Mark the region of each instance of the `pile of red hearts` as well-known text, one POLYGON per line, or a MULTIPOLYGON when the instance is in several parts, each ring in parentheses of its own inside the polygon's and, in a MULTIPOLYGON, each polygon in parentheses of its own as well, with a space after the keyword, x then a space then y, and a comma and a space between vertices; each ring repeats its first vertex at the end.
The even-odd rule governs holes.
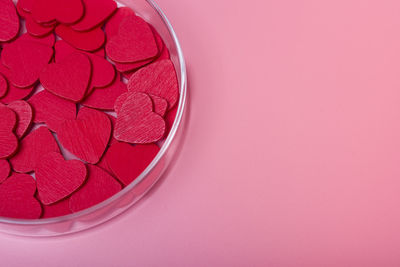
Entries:
POLYGON ((19 0, 15 6, 13 0, 0 0, 0 188, 0 216, 29 219, 56 217, 83 210, 105 200, 136 179, 155 157, 175 118, 179 97, 178 84, 175 69, 169 58, 169 51, 155 29, 127 7, 120 7, 112 0, 19 0))

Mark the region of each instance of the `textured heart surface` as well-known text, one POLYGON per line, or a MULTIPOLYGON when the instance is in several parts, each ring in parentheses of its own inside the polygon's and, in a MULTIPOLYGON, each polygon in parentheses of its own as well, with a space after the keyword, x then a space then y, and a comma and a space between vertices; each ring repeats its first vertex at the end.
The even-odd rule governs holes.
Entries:
POLYGON ((34 86, 33 86, 26 88, 19 88, 15 86, 9 82, 10 70, 7 68, 2 64, 0 64, 0 71, 1 75, 5 77, 8 82, 7 81, 8 87, 7 91, 5 95, 6 96, 1 97, 0 100, 1 103, 7 104, 16 100, 24 99, 25 98, 30 95, 34 88, 34 86))
POLYGON ((178 83, 176 73, 173 64, 170 60, 162 60, 151 64, 139 70, 133 74, 129 80, 128 85, 128 90, 136 92, 142 92, 160 97, 168 101, 169 109, 173 108, 176 105, 179 95, 178 83))
POLYGON ((159 147, 155 144, 139 145, 134 146, 126 143, 119 142, 112 145, 109 149, 106 155, 106 159, 109 166, 113 173, 124 185, 128 185, 138 177, 147 167, 155 157, 159 151, 159 147))
POLYGON ((15 153, 18 147, 18 140, 16 136, 13 131, 16 126, 17 122, 17 118, 15 112, 9 108, 4 106, 0 106, 0 159, 8 158, 15 153))
POLYGON ((107 199, 120 191, 122 187, 120 183, 104 170, 94 165, 88 164, 88 176, 87 180, 83 186, 70 197, 69 205, 71 212, 76 212, 88 208, 101 202, 107 199))
POLYGON ((19 18, 14 4, 12 0, 0 0, 0 42, 6 42, 11 40, 16 37, 19 31, 20 25, 19 18))
POLYGON ((42 210, 43 208, 42 217, 43 218, 50 218, 62 216, 72 213, 69 207, 69 198, 66 198, 62 200, 50 205, 43 205, 42 210))
POLYGON ((56 34, 60 36, 63 40, 67 42, 74 47, 78 49, 91 52, 100 49, 103 45, 105 41, 105 35, 103 31, 99 26, 89 31, 81 32, 73 30, 71 27, 64 25, 58 25, 55 30, 56 34))
POLYGON ((58 152, 60 151, 57 143, 50 131, 46 127, 42 126, 27 135, 20 143, 20 147, 18 152, 15 156, 10 159, 10 162, 15 172, 26 173, 33 171, 37 163, 43 155, 52 152, 58 152))
POLYGON ((9 177, 11 170, 10 165, 8 161, 4 159, 1 159, 0 162, 0 183, 1 183, 6 179, 9 177))
POLYGON ((40 217, 42 210, 40 203, 34 197, 36 190, 36 184, 34 179, 30 175, 22 174, 14 174, 6 179, 0 186, 0 216, 13 218, 24 219, 36 219, 40 217))
POLYGON ((110 139, 111 131, 111 121, 105 113, 89 108, 82 108, 79 112, 76 120, 68 120, 63 123, 58 133, 58 137, 61 144, 69 151, 80 159, 92 164, 96 164, 100 159, 104 152, 110 139))
POLYGON ((91 77, 92 68, 90 60, 87 55, 80 53, 73 53, 59 63, 53 63, 48 65, 43 71, 40 76, 40 80, 44 88, 55 95, 78 103, 84 97, 90 81, 91 77))
POLYGON ((71 28, 77 31, 87 31, 96 27, 103 23, 105 20, 113 14, 117 7, 116 1, 111 0, 83 0, 85 11, 83 18, 78 22, 72 25, 71 28))
POLYGON ((37 42, 33 42, 21 40, 17 40, 4 46, 2 53, 2 63, 10 70, 9 81, 15 86, 23 88, 31 86, 37 81, 42 70, 50 61, 53 55, 53 49, 46 45, 41 44, 37 42))
POLYGON ((81 0, 56 0, 58 1, 50 0, 35 0, 32 6, 31 12, 33 17, 38 23, 51 22, 56 20, 61 23, 68 24, 74 23, 81 19, 84 14, 84 8, 83 4, 81 0))
POLYGON ((153 112, 153 104, 151 99, 147 94, 134 92, 136 93, 130 93, 118 113, 114 132, 114 136, 117 140, 130 143, 151 143, 159 141, 164 136, 165 130, 165 122, 161 116, 153 112))
POLYGON ((65 198, 70 195, 80 187, 85 181, 87 174, 87 170, 85 164, 77 160, 70 160, 66 161, 60 153, 50 152, 50 153, 43 155, 35 168, 35 173, 39 198, 42 203, 46 205, 49 205, 65 198))
POLYGON ((155 57, 159 51, 152 31, 149 25, 141 18, 137 16, 128 16, 121 22, 118 33, 107 42, 106 47, 106 52, 110 59, 117 62, 126 63, 134 62, 144 60, 155 57))
POLYGON ((34 122, 39 123, 46 123, 49 129, 55 132, 57 132, 61 124, 66 120, 76 119, 76 104, 72 102, 65 100, 50 93, 45 90, 43 90, 30 98, 28 102, 30 103, 34 111, 34 122))
POLYGON ((18 122, 16 127, 15 132, 18 138, 22 138, 25 134, 31 124, 33 115, 32 109, 30 105, 25 101, 21 100, 17 100, 7 105, 7 107, 11 109, 16 113, 17 119, 18 122))
MULTIPOLYGON (((153 105, 153 111, 161 116, 164 116, 166 111, 168 107, 168 104, 166 100, 156 96, 153 96, 149 95, 152 101, 153 105)), ((114 102, 114 111, 118 114, 120 111, 125 101, 128 97, 129 95, 134 94, 136 93, 134 92, 128 92, 120 95, 114 102)))

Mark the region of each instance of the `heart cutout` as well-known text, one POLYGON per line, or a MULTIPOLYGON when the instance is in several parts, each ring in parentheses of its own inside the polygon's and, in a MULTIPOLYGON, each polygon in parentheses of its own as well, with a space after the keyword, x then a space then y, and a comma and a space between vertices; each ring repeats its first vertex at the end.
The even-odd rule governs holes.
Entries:
POLYGON ((56 34, 62 38, 65 41, 77 49, 91 52, 95 51, 99 49, 104 45, 105 39, 105 35, 103 31, 99 26, 89 31, 82 32, 74 31, 71 27, 64 25, 58 25, 55 30, 56 34))
POLYGON ((0 216, 13 218, 24 219, 38 219, 42 213, 42 209, 40 204, 37 199, 35 199, 34 195, 36 191, 36 184, 34 179, 30 175, 24 174, 13 174, 0 185, 0 216))
POLYGON ((122 21, 127 17, 132 16, 136 16, 132 9, 128 7, 121 7, 117 9, 117 10, 108 20, 105 25, 105 31, 107 35, 108 39, 118 34, 119 28, 122 21))
POLYGON ((113 14, 117 7, 117 4, 112 0, 83 0, 84 5, 85 9, 85 13, 82 19, 78 22, 72 25, 71 28, 77 31, 87 31, 93 29, 101 24, 109 17, 113 14))
POLYGON ((35 0, 32 6, 32 16, 38 23, 42 23, 51 22, 56 20, 61 23, 66 24, 71 24, 76 22, 81 19, 84 14, 84 8, 83 4, 81 0, 56 0, 58 1, 50 0, 35 0))
POLYGON ((106 46, 106 52, 109 58, 116 62, 125 63, 129 63, 144 60, 155 57, 158 53, 158 48, 152 31, 149 25, 141 18, 137 16, 127 16, 121 23, 119 28, 118 35, 111 37, 106 46))
POLYGON ((11 170, 11 169, 10 165, 8 161, 4 159, 1 159, 0 162, 0 183, 1 183, 9 177, 11 170))
POLYGON ((15 132, 18 138, 22 138, 25 134, 31 124, 33 115, 32 109, 30 105, 25 101, 21 100, 17 100, 7 105, 8 108, 12 109, 15 113, 17 117, 18 122, 16 127, 15 132))
POLYGON ((105 171, 98 167, 94 165, 88 164, 88 176, 87 180, 83 186, 70 197, 69 206, 71 211, 76 212, 88 208, 97 204, 107 199, 117 193, 121 190, 121 184, 105 171))
POLYGON ((50 131, 45 127, 43 126, 29 133, 20 143, 20 147, 18 152, 15 156, 10 159, 10 162, 15 172, 26 173, 33 171, 36 165, 39 161, 42 156, 50 152, 58 152, 60 151, 57 143, 50 131))
POLYGON ((153 112, 153 104, 151 98, 147 95, 143 93, 135 93, 130 94, 124 102, 118 114, 115 127, 114 136, 117 140, 130 143, 151 143, 159 141, 164 136, 165 128, 165 122, 161 116, 153 112))
MULTIPOLYGON (((168 107, 168 104, 166 100, 156 96, 149 95, 152 101, 153 105, 153 111, 159 115, 163 117, 165 114, 168 107)), ((114 102, 114 110, 118 115, 125 101, 128 97, 130 95, 136 93, 134 92, 128 92, 121 94, 114 102)))
POLYGON ((8 158, 13 155, 16 151, 18 147, 18 140, 16 136, 13 131, 17 123, 17 118, 15 113, 8 107, 0 106, 0 116, 1 120, 0 127, 0 159, 8 158))
POLYGON ((147 167, 152 161, 155 157, 159 151, 159 147, 155 144, 139 145, 134 146, 126 143, 119 142, 112 145, 107 152, 106 156, 106 160, 109 167, 113 173, 125 186, 129 184, 137 178, 147 167))
POLYGON ((19 32, 20 25, 19 18, 17 13, 16 8, 12 0, 0 0, 0 42, 7 42, 15 38, 19 32))
POLYGON ((48 65, 43 71, 40 76, 40 80, 44 88, 55 95, 78 103, 84 97, 90 81, 92 69, 90 59, 85 54, 79 53, 73 53, 59 63, 53 63, 48 65))
POLYGON ((85 164, 77 160, 70 160, 66 161, 60 153, 51 152, 43 156, 35 168, 35 174, 39 198, 42 203, 46 205, 49 205, 65 198, 70 195, 80 187, 85 181, 87 174, 87 170, 85 164))
POLYGON ((32 17, 30 14, 25 14, 25 24, 27 32, 33 36, 42 37, 48 35, 52 32, 54 31, 56 25, 45 26, 42 24, 37 23, 32 17))
POLYGON ((17 100, 23 99, 30 95, 34 88, 34 86, 33 86, 26 88, 19 88, 10 83, 8 78, 10 75, 10 70, 5 67, 3 66, 5 65, 0 64, 0 72, 5 78, 7 80, 8 88, 6 93, 5 96, 1 97, 0 100, 1 103, 7 104, 17 100))
POLYGON ((5 77, 0 73, 0 99, 6 95, 8 90, 8 83, 5 77))
POLYGON ((76 120, 66 120, 61 126, 58 133, 58 137, 61 144, 69 151, 80 159, 92 164, 96 164, 100 159, 104 152, 110 139, 111 131, 111 121, 105 113, 89 108, 82 108, 79 112, 76 120))

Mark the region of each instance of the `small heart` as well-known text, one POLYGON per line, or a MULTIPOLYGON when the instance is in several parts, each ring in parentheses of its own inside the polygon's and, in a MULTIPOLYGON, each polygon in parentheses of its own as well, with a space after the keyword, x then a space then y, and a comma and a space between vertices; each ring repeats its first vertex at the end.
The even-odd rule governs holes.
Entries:
POLYGON ((0 99, 6 95, 8 90, 8 83, 6 78, 0 73, 0 99))
POLYGON ((136 16, 132 9, 128 7, 121 7, 117 9, 117 10, 108 20, 105 25, 105 31, 108 38, 110 38, 118 34, 119 28, 122 21, 127 17, 132 16, 136 16))
POLYGON ((42 156, 50 152, 58 152, 60 151, 57 143, 50 131, 45 127, 43 126, 31 132, 21 141, 19 151, 15 156, 10 159, 10 162, 15 172, 26 173, 33 171, 36 165, 39 161, 42 156))
POLYGON ((28 101, 31 105, 34 111, 34 123, 46 123, 50 130, 57 132, 62 123, 66 120, 76 119, 76 104, 67 100, 63 99, 52 94, 45 90, 44 90, 32 96, 28 101))
POLYGON ((4 106, 0 106, 0 117, 1 121, 0 126, 0 159, 8 158, 13 155, 16 151, 18 147, 18 140, 16 136, 13 131, 17 123, 17 118, 15 113, 9 108, 4 106))
POLYGON ((71 24, 76 22, 82 18, 84 14, 84 8, 83 4, 81 0, 56 0, 58 1, 50 0, 35 0, 32 6, 32 10, 31 10, 33 18, 39 23, 43 23, 50 22, 56 20, 61 23, 67 24, 71 24))
POLYGON ((88 208, 97 204, 107 199, 117 193, 121 190, 121 184, 105 171, 98 167, 94 165, 88 164, 88 177, 86 182, 79 190, 72 194, 70 198, 69 205, 71 212, 76 212, 88 208))
POLYGON ((128 16, 122 21, 117 35, 110 38, 106 45, 106 53, 111 60, 122 63, 130 63, 144 60, 155 57, 158 53, 158 48, 152 31, 148 24, 144 20, 137 16, 128 16))
POLYGON ((12 0, 0 0, 0 42, 7 42, 15 38, 19 32, 20 25, 19 20, 18 14, 17 13, 16 8, 12 0))
POLYGON ((128 85, 128 90, 135 92, 142 92, 160 97, 168 101, 169 109, 173 108, 177 102, 179 95, 178 83, 176 73, 173 64, 170 60, 162 60, 151 64, 139 70, 133 74, 129 80, 128 85))
POLYGON ((4 159, 1 159, 0 162, 0 183, 1 183, 9 177, 11 170, 11 169, 10 165, 8 161, 4 159))
POLYGON ((65 41, 77 49, 91 52, 95 51, 99 49, 104 45, 105 39, 105 35, 103 31, 99 26, 89 31, 82 32, 74 31, 71 27, 64 25, 58 25, 55 30, 56 34, 62 38, 65 41))
POLYGON ((83 0, 84 5, 85 9, 85 13, 82 19, 77 23, 72 25, 71 28, 77 31, 87 31, 93 29, 101 24, 109 17, 113 14, 117 7, 116 3, 112 0, 83 0))
POLYGON ((52 218, 66 215, 71 213, 71 211, 69 207, 69 198, 66 198, 62 200, 50 205, 43 205, 43 210, 41 219, 42 218, 52 218))
POLYGON ((111 123, 109 118, 105 113, 89 108, 82 108, 79 112, 76 120, 68 120, 63 123, 60 128, 58 134, 59 141, 64 147, 66 149, 79 158, 89 163, 94 164, 99 161, 105 150, 110 139, 111 131, 111 123))
POLYGON ((16 114, 18 123, 15 132, 18 138, 22 138, 25 134, 31 124, 33 115, 31 106, 25 101, 21 100, 17 100, 7 105, 8 108, 12 109, 15 113, 16 114))
POLYGON ((117 140, 130 143, 151 143, 159 141, 164 136, 165 128, 165 122, 161 116, 153 112, 153 104, 151 98, 147 95, 143 93, 132 93, 127 97, 118 114, 115 127, 114 136, 117 140))
POLYGON ((47 45, 43 45, 37 42, 33 42, 21 40, 17 40, 4 46, 2 53, 2 63, 10 70, 10 74, 8 78, 9 82, 18 87, 23 88, 30 87, 37 81, 42 70, 50 61, 53 55, 53 49, 47 45))
POLYGON ((113 173, 125 186, 129 184, 137 178, 147 167, 152 161, 155 157, 159 151, 159 147, 155 144, 139 145, 134 146, 126 143, 119 142, 112 145, 107 152, 106 156, 106 160, 109 166, 113 173))
MULTIPOLYGON (((168 107, 168 104, 166 100, 156 96, 153 96, 149 95, 152 101, 153 105, 153 111, 163 117, 168 107)), ((118 114, 119 114, 122 107, 126 99, 127 99, 129 95, 134 94, 136 93, 134 92, 128 92, 120 95, 114 102, 114 111, 118 114)))
POLYGON ((37 184, 39 199, 45 205, 49 205, 65 198, 70 195, 80 187, 85 181, 87 174, 87 170, 85 164, 77 160, 70 160, 66 161, 61 154, 54 152, 50 152, 50 153, 43 155, 40 160, 35 169, 35 175, 37 184))
POLYGON ((26 219, 38 219, 42 212, 41 206, 37 199, 35 199, 34 195, 36 191, 36 184, 34 179, 30 175, 24 174, 13 174, 0 185, 0 216, 13 218, 26 219))
POLYGON ((52 63, 47 66, 40 75, 40 81, 45 89, 57 96, 76 102, 79 102, 84 97, 90 81, 92 69, 90 59, 85 54, 79 53, 75 53, 70 55, 62 61, 58 63, 52 63))
MULTIPOLYGON (((8 86, 8 88, 7 92, 0 100, 1 103, 7 104, 16 100, 20 100, 25 98, 30 95, 34 88, 34 86, 33 86, 26 88, 20 88, 16 87, 12 84, 9 82, 7 82, 8 86)), ((8 77, 10 76, 10 70, 5 67, 3 66, 5 65, 0 64, 0 73, 5 77, 7 81, 9 81, 8 77)))

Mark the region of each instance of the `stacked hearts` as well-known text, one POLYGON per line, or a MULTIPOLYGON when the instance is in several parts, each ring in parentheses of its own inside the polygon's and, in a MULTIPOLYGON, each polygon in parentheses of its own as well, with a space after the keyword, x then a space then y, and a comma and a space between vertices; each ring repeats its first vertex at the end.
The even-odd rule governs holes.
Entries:
POLYGON ((159 144, 166 136, 175 118, 179 96, 177 77, 166 46, 156 30, 127 7, 118 8, 114 0, 19 0, 16 6, 11 0, 0 0, 0 43, 1 47, 0 78, 0 216, 29 219, 46 218, 64 215, 91 207, 114 195, 140 175, 159 152, 159 144))

